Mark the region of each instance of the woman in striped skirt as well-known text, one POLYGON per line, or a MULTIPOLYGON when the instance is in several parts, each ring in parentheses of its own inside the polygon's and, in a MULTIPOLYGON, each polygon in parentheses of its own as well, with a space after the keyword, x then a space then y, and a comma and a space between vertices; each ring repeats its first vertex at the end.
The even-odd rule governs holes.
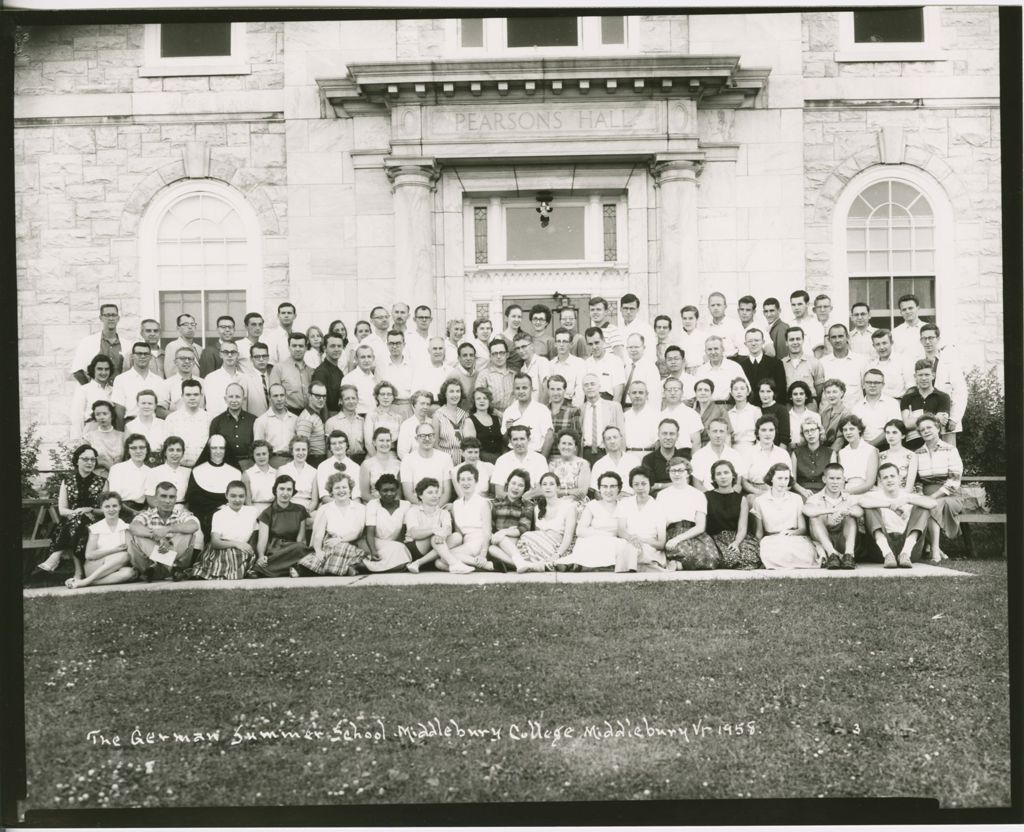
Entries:
POLYGON ((260 508, 245 505, 247 492, 244 482, 235 480, 228 484, 225 492, 228 503, 215 512, 211 520, 211 539, 192 572, 194 578, 205 580, 237 580, 242 578, 255 566, 256 554, 251 540, 255 531, 260 508))

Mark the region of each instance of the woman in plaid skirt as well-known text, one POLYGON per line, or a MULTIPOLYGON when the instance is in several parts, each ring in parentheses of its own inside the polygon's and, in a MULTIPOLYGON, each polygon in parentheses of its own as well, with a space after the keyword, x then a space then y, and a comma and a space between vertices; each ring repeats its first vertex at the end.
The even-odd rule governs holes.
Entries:
POLYGON ((314 551, 302 558, 292 571, 292 577, 315 575, 332 575, 341 576, 355 574, 357 566, 361 565, 366 556, 366 551, 355 545, 363 533, 365 522, 365 511, 363 506, 351 499, 353 480, 345 473, 335 473, 328 478, 326 488, 332 499, 317 511, 311 541, 314 551))

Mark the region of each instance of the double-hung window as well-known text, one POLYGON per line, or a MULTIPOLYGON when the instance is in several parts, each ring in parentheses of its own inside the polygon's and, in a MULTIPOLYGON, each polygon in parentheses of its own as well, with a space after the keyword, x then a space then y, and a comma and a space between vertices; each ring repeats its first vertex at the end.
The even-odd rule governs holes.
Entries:
POLYGON ((146 24, 144 36, 144 49, 145 61, 139 72, 142 77, 247 74, 252 71, 247 61, 245 40, 246 24, 242 22, 212 22, 198 23, 178 23, 146 24))

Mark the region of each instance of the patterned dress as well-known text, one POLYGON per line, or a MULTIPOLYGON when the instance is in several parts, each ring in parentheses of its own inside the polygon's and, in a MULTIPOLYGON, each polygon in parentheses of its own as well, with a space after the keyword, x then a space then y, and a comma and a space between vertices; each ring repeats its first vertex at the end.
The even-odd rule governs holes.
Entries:
POLYGON ((355 567, 363 563, 367 553, 353 544, 361 536, 365 523, 365 508, 361 503, 350 502, 343 506, 331 501, 317 511, 313 534, 314 540, 321 532, 323 536, 320 553, 313 551, 302 558, 297 564, 319 575, 330 575, 343 576, 355 571, 355 567))
POLYGON ((887 448, 879 453, 879 468, 884 464, 892 464, 896 466, 898 470, 900 479, 900 485, 902 489, 906 489, 910 465, 915 452, 901 446, 895 449, 891 448, 887 448))
MULTIPOLYGON (((255 555, 246 553, 237 547, 215 548, 210 540, 193 570, 193 576, 203 580, 239 580, 252 570, 256 559, 255 555)), ((252 543, 260 510, 256 506, 242 506, 236 511, 229 506, 223 506, 214 513, 211 522, 212 533, 219 534, 223 538, 243 541, 252 543)))
POLYGON ((436 444, 436 448, 444 451, 450 455, 452 460, 452 466, 456 467, 462 463, 461 446, 463 426, 468 415, 466 411, 458 407, 454 407, 454 414, 450 413, 447 406, 441 406, 434 414, 437 424, 438 434, 436 444))
POLYGON ((564 540, 564 531, 567 513, 575 512, 575 500, 562 498, 549 505, 543 518, 535 515, 535 530, 524 532, 517 542, 517 548, 523 559, 529 563, 542 564, 548 569, 552 568, 559 549, 564 540))
POLYGON ((724 494, 717 491, 706 492, 707 508, 706 532, 715 544, 721 556, 720 567, 730 569, 752 569, 761 568, 758 543, 752 534, 748 533, 738 547, 738 554, 729 548, 736 540, 741 508, 744 496, 735 492, 724 494))
MULTIPOLYGON (((559 456, 549 462, 549 470, 557 476, 562 487, 569 489, 578 489, 586 462, 582 457, 576 457, 571 460, 566 460, 559 456)), ((574 498, 579 505, 585 504, 588 499, 585 494, 574 498)))
MULTIPOLYGON (((89 534, 89 527, 95 520, 93 514, 78 514, 61 519, 52 537, 47 557, 55 552, 70 550, 75 559, 84 561, 84 554, 89 534)), ((61 477, 66 489, 68 508, 75 509, 88 507, 95 508, 100 494, 104 491, 105 480, 93 472, 83 478, 76 472, 70 472, 61 477)))
MULTIPOLYGON (((670 540, 696 525, 696 517, 698 513, 707 514, 707 500, 706 495, 687 484, 681 487, 671 486, 660 491, 656 499, 664 514, 667 522, 666 541, 670 540)), ((683 570, 695 570, 714 569, 720 566, 721 557, 715 544, 707 534, 701 534, 683 541, 670 548, 666 544, 666 555, 668 559, 678 561, 683 570)))

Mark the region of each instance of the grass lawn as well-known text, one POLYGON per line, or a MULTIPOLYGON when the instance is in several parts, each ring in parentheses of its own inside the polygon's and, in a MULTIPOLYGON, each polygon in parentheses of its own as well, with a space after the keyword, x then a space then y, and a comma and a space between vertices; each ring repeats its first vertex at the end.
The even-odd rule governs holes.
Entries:
POLYGON ((29 809, 105 807, 768 797, 908 796, 937 798, 946 808, 1010 804, 1006 561, 956 561, 975 577, 878 580, 797 580, 577 586, 527 585, 149 593, 27 599, 25 631, 29 809), (416 737, 436 717, 441 730, 479 730, 483 735, 416 737), (220 739, 178 742, 173 733, 217 732, 220 739), (134 728, 152 734, 153 744, 130 745, 134 728), (234 740, 284 728, 297 735, 234 740), (531 739, 529 719, 551 734, 531 739), (349 720, 364 734, 383 731, 384 737, 354 737, 349 720), (679 732, 648 737, 648 728, 679 732))

